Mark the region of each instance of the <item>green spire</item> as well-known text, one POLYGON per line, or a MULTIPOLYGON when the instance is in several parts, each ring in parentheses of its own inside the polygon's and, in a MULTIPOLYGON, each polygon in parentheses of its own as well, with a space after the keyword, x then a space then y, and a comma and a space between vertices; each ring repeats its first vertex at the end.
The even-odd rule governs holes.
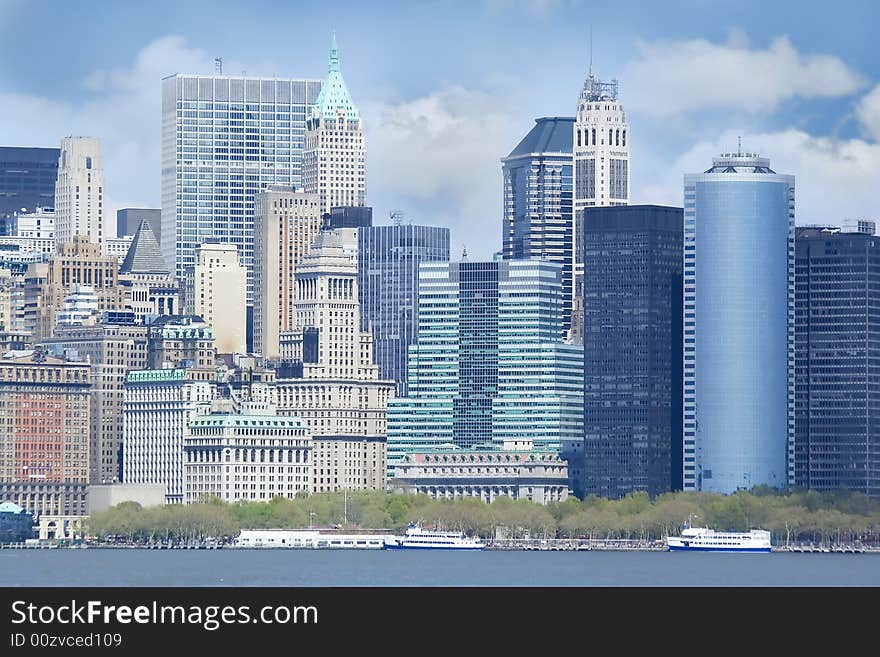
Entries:
POLYGON ((340 72, 339 63, 338 50, 337 45, 335 31, 332 34, 330 53, 330 57, 328 73, 340 72))
POLYGON ((335 34, 332 33, 328 73, 312 111, 312 115, 323 118, 336 118, 338 109, 344 110, 347 120, 359 120, 359 115, 346 86, 340 71, 338 51, 335 34))

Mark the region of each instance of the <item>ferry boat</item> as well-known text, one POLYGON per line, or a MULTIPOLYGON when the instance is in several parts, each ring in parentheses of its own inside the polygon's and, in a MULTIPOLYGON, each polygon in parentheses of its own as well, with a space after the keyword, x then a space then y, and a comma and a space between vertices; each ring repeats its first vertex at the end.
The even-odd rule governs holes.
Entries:
POLYGON ((385 539, 383 549, 392 550, 420 549, 425 550, 435 549, 450 550, 483 550, 486 546, 479 538, 466 536, 463 532, 446 532, 424 529, 414 523, 410 523, 404 536, 396 536, 385 539))
POLYGON ((717 532, 711 529, 695 527, 685 527, 678 537, 667 536, 666 540, 668 551, 742 552, 759 553, 771 553, 771 536, 769 531, 757 529, 746 532, 717 532))

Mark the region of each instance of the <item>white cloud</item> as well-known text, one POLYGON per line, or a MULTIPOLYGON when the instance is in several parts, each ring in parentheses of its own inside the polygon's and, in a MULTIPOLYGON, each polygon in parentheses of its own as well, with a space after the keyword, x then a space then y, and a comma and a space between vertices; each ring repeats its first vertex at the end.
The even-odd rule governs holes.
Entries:
POLYGON ((101 142, 107 193, 107 219, 115 233, 115 212, 117 208, 132 205, 158 207, 160 196, 159 182, 160 164, 161 78, 177 72, 213 72, 213 58, 200 50, 189 47, 181 36, 168 36, 152 42, 139 52, 130 67, 94 72, 83 81, 84 99, 78 102, 60 102, 44 97, 11 93, 0 93, 0 125, 5 127, 3 143, 7 145, 58 147, 62 137, 73 134, 99 137, 101 142))
MULTIPOLYGON (((770 158, 771 167, 778 173, 795 175, 796 197, 796 223, 800 225, 817 223, 833 225, 859 218, 871 217, 876 207, 876 184, 880 176, 880 144, 860 139, 837 140, 826 137, 818 137, 796 129, 788 129, 783 131, 743 135, 743 149, 770 158)), ((729 130, 712 141, 699 141, 672 163, 663 181, 654 182, 636 191, 634 203, 666 203, 680 206, 682 202, 683 173, 698 173, 710 167, 712 157, 735 148, 738 132, 729 130)))
POLYGON ((756 114, 765 114, 774 111, 781 102, 793 98, 823 98, 849 95, 863 86, 864 79, 838 58, 830 55, 805 55, 798 53, 786 36, 775 38, 766 50, 749 49, 746 35, 740 30, 733 30, 726 44, 716 44, 702 39, 674 42, 637 42, 638 58, 626 66, 620 75, 629 91, 626 100, 629 109, 645 115, 661 118, 696 110, 715 108, 730 108, 756 114))
POLYGON ((433 216, 416 216, 413 221, 449 226, 452 230, 452 251, 457 254, 464 243, 473 257, 488 257, 500 247, 501 223, 501 157, 507 154, 531 127, 515 120, 509 111, 511 104, 506 95, 476 91, 454 86, 434 92, 427 96, 396 104, 375 104, 365 106, 362 112, 366 122, 368 169, 368 199, 376 208, 413 207, 431 212, 433 216))
POLYGON ((856 116, 860 124, 863 134, 880 142, 880 85, 877 85, 865 96, 858 103, 855 110, 856 116))

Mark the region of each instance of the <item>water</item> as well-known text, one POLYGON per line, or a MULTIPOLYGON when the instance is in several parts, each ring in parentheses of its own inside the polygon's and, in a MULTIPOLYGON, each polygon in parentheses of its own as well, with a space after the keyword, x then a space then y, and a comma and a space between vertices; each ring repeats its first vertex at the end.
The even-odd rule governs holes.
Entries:
POLYGON ((232 550, 46 549, 40 550, 0 550, 0 586, 156 586, 163 587, 186 586, 406 586, 551 586, 660 587, 685 586, 880 586, 880 554, 721 554, 650 552, 538 552, 534 551, 432 552, 403 552, 336 550, 232 550))

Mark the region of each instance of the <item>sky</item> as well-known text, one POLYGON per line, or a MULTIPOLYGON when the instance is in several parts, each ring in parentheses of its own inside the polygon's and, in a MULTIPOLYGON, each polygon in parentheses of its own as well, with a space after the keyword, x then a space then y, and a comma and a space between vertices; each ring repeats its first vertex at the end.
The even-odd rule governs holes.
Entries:
POLYGON ((631 138, 631 202, 681 205, 683 174, 707 170, 713 155, 734 150, 740 135, 744 149, 766 155, 777 172, 796 175, 796 223, 834 225, 878 217, 876 191, 880 186, 880 63, 874 27, 880 23, 880 4, 866 0, 826 3, 780 0, 697 1, 479 0, 349 2, 154 0, 149 2, 0 0, 0 145, 57 147, 65 135, 87 135, 101 138, 109 216, 119 207, 160 207, 160 80, 172 73, 213 73, 215 57, 223 57, 224 72, 285 77, 324 78, 331 32, 336 32, 343 75, 364 122, 367 147, 367 204, 373 206, 374 224, 389 223, 389 212, 399 209, 411 223, 449 226, 454 258, 465 247, 471 259, 488 258, 501 248, 502 162, 541 116, 572 116, 592 55, 593 71, 602 79, 618 78, 631 138))

